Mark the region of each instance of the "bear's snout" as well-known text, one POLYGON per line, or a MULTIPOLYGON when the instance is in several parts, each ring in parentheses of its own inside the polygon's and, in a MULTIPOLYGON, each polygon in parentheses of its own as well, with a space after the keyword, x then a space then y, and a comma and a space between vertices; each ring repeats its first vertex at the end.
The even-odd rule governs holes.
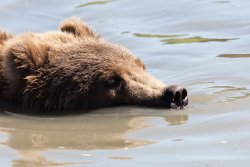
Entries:
POLYGON ((183 108, 184 106, 188 105, 188 103, 187 90, 184 88, 176 85, 172 85, 168 87, 165 91, 163 95, 163 98, 167 105, 168 103, 169 105, 169 107, 175 109, 179 108, 183 108))

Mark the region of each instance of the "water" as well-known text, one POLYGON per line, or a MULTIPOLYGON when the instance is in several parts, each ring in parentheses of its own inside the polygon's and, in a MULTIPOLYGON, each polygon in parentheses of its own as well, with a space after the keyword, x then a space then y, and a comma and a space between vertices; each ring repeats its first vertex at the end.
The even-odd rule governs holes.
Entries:
POLYGON ((166 83, 185 85, 189 92, 190 102, 189 107, 182 111, 131 107, 133 106, 101 109, 85 114, 76 114, 60 116, 47 116, 20 114, 24 109, 9 104, 1 103, 0 122, 0 166, 128 166, 162 166, 180 167, 184 166, 201 167, 211 167, 224 166, 228 167, 249 166, 250 160, 250 111, 249 107, 250 97, 250 55, 249 41, 250 37, 250 23, 249 14, 250 2, 246 0, 180 0, 176 1, 164 0, 146 0, 142 1, 124 0, 91 1, 79 0, 72 1, 60 0, 46 1, 30 0, 2 0, 0 4, 0 26, 15 35, 27 31, 36 31, 41 32, 57 28, 60 21, 67 17, 74 15, 84 20, 107 40, 125 46, 146 63, 147 71, 166 83))

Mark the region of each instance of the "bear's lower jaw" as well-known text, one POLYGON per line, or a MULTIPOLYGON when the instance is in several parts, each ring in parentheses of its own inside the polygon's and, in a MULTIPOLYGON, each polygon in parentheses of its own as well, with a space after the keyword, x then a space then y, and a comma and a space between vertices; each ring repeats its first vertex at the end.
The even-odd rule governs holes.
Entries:
POLYGON ((174 102, 171 103, 170 106, 171 109, 182 109, 186 106, 188 105, 188 97, 186 97, 182 100, 181 104, 178 104, 174 102))
POLYGON ((174 101, 174 100, 171 102, 166 102, 165 99, 161 98, 157 99, 152 99, 144 101, 144 100, 137 103, 131 104, 127 104, 130 105, 134 105, 148 107, 152 108, 167 109, 175 109, 180 110, 178 109, 183 109, 187 106, 189 101, 188 98, 189 97, 186 97, 180 101, 174 101))

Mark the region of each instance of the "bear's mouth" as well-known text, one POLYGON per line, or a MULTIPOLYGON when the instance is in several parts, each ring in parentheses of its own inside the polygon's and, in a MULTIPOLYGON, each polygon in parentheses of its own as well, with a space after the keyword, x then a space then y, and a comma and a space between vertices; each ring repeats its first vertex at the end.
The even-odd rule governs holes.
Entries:
POLYGON ((187 106, 189 101, 187 96, 182 98, 182 97, 177 100, 177 98, 174 98, 171 103, 171 101, 166 101, 165 98, 156 99, 152 99, 144 101, 142 101, 136 104, 136 105, 149 107, 156 108, 165 109, 163 108, 168 109, 175 109, 179 110, 183 109, 187 106))
POLYGON ((174 100, 170 105, 170 108, 173 109, 182 109, 186 106, 188 105, 188 97, 186 97, 188 96, 184 97, 184 99, 181 99, 177 101, 174 100))

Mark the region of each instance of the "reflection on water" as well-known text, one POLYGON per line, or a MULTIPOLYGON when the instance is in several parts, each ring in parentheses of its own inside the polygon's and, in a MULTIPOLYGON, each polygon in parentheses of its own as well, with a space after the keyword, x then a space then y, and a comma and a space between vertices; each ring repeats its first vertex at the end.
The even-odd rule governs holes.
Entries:
POLYGON ((229 39, 225 38, 205 38, 198 36, 194 36, 196 37, 183 38, 179 38, 165 39, 161 41, 167 44, 175 44, 190 43, 197 43, 212 42, 226 42, 231 40, 235 40, 238 38, 233 38, 229 39))
POLYGON ((135 158, 132 157, 109 157, 110 159, 117 160, 130 160, 135 158))
POLYGON ((183 36, 185 35, 169 35, 155 34, 148 34, 134 33, 133 35, 137 37, 150 38, 170 38, 183 36))
MULTIPOLYGON (((27 116, 11 113, 13 112, 5 107, 8 112, 5 111, 1 116, 2 118, 0 122, 0 132, 7 134, 9 137, 3 141, 1 139, 1 144, 9 147, 17 151, 20 156, 20 160, 15 160, 13 164, 20 165, 39 165, 43 164, 52 165, 70 165, 80 163, 78 164, 90 163, 85 161, 71 162, 63 162, 63 158, 60 162, 52 162, 43 157, 42 152, 46 151, 59 149, 62 150, 107 150, 126 149, 143 146, 155 143, 155 141, 127 138, 128 133, 133 133, 141 129, 152 127, 154 125, 148 124, 147 120, 151 118, 150 114, 146 116, 135 115, 136 111, 127 110, 126 112, 132 112, 131 116, 126 115, 124 116, 119 113, 105 113, 105 109, 99 112, 95 113, 72 116, 49 117, 33 116, 27 116)), ((176 113, 176 115, 166 115, 164 118, 169 125, 179 125, 187 122, 188 116, 176 113)), ((111 157, 111 159, 132 159, 129 157, 111 157)), ((81 153, 81 155, 86 157, 87 154, 81 153)))
POLYGON ((174 115, 166 117, 165 118, 166 122, 170 123, 169 124, 169 126, 173 126, 180 125, 187 123, 188 119, 188 115, 184 114, 185 115, 180 115, 176 116, 178 115, 174 115))
POLYGON ((78 8, 87 6, 96 5, 103 5, 108 3, 109 2, 111 1, 109 0, 105 0, 107 1, 97 1, 89 2, 82 4, 81 4, 75 7, 78 8))
POLYGON ((120 33, 122 34, 129 34, 131 32, 127 31, 123 31, 123 32, 120 33))
POLYGON ((217 99, 216 101, 221 102, 231 102, 244 99, 250 97, 250 90, 244 87, 225 86, 213 86, 208 88, 215 89, 214 93, 216 94, 220 94, 223 95, 222 97, 217 99))
POLYGON ((26 159, 14 160, 12 164, 13 167, 17 167, 36 166, 34 167, 43 166, 75 166, 87 164, 91 164, 88 162, 73 163, 65 162, 55 162, 49 161, 46 159, 37 154, 35 151, 31 151, 33 152, 24 153, 26 158, 30 157, 28 158, 30 159, 26 159))
POLYGON ((214 92, 215 93, 224 93, 228 92, 243 91, 248 91, 248 89, 246 88, 239 88, 231 86, 212 86, 214 87, 210 87, 208 88, 221 89, 214 92))
POLYGON ((228 0, 229 1, 225 0, 221 0, 223 1, 215 1, 215 3, 223 3, 221 4, 226 3, 230 3, 230 1, 228 0))
POLYGON ((6 133, 0 132, 0 144, 6 143, 6 140, 8 140, 8 135, 6 133))
MULTIPOLYGON (((137 33, 132 34, 137 37, 146 38, 165 38, 160 41, 166 44, 175 44, 192 43, 197 43, 214 42, 227 42, 229 41, 239 39, 237 38, 206 38, 198 36, 183 38, 179 38, 183 36, 188 36, 185 34, 176 35, 174 34, 149 34, 137 33)), ((127 34, 130 32, 126 31, 124 32, 121 33, 123 34, 127 34)))
POLYGON ((250 54, 221 54, 216 57, 230 58, 250 58, 250 54))

